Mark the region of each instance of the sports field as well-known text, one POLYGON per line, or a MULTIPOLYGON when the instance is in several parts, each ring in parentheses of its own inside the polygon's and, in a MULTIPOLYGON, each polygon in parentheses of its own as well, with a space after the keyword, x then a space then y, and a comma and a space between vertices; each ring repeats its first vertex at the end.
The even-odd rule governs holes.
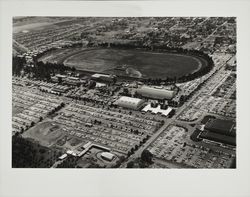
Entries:
POLYGON ((192 73, 198 70, 202 67, 207 65, 207 61, 201 58, 188 55, 172 53, 163 53, 147 51, 139 50, 134 50, 112 49, 108 48, 104 49, 97 48, 93 49, 84 50, 80 52, 73 54, 69 57, 65 59, 64 64, 67 66, 73 66, 80 70, 106 73, 118 75, 147 78, 160 78, 164 79, 167 77, 179 77, 187 74, 192 73))

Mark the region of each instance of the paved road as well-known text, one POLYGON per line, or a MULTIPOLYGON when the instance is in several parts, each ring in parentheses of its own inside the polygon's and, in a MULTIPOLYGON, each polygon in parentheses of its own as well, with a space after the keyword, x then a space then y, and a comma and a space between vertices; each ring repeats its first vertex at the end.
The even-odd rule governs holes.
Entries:
POLYGON ((164 125, 154 134, 152 136, 148 141, 137 150, 134 154, 129 157, 128 161, 121 165, 120 167, 122 168, 126 167, 127 163, 130 161, 131 161, 136 158, 140 157, 141 154, 143 150, 147 149, 150 144, 155 141, 158 137, 170 124, 174 122, 177 118, 185 109, 189 108, 190 104, 202 93, 202 89, 200 89, 195 96, 192 97, 189 101, 184 104, 177 110, 175 115, 170 119, 168 119, 166 120, 164 125))
MULTIPOLYGON (((164 125, 155 133, 152 136, 147 142, 143 145, 132 155, 128 158, 128 160, 121 165, 120 168, 125 168, 128 162, 129 162, 135 159, 136 158, 140 157, 141 154, 143 150, 147 149, 151 143, 155 141, 158 137, 168 126, 172 124, 183 111, 189 108, 192 103, 196 98, 202 94, 203 94, 205 89, 210 86, 210 84, 216 76, 217 75, 224 70, 224 65, 225 65, 227 61, 223 63, 223 67, 222 65, 218 70, 216 70, 214 75, 209 79, 205 83, 202 88, 198 90, 194 96, 185 103, 177 110, 175 115, 170 119, 168 119, 166 120, 164 125)), ((214 88, 212 88, 213 91, 216 86, 217 88, 220 83, 221 85, 221 81, 218 81, 218 85, 217 83, 214 88)), ((207 145, 212 148, 212 145, 207 145)), ((189 124, 187 121, 186 124, 189 124)))
MULTIPOLYGON (((15 40, 13 38, 13 43, 14 43, 19 47, 26 52, 30 50, 29 49, 15 40)), ((15 47, 14 46, 14 48, 15 48, 15 47)))

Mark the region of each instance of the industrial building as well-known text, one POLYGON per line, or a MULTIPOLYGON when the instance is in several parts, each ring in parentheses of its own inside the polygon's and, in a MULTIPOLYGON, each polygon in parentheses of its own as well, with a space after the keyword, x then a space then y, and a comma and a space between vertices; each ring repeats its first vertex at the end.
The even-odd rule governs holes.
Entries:
POLYGON ((122 107, 135 110, 139 109, 143 105, 145 101, 143 99, 135 98, 124 96, 120 97, 115 103, 117 105, 121 107, 122 107))
POLYGON ((163 89, 165 88, 159 87, 155 87, 143 86, 139 89, 137 89, 136 93, 142 96, 147 98, 158 99, 171 99, 175 96, 176 92, 175 90, 163 89))
POLYGON ((217 133, 219 133, 223 135, 235 136, 236 135, 235 130, 235 123, 233 121, 227 120, 214 119, 210 119, 206 124, 204 129, 207 130, 217 133))

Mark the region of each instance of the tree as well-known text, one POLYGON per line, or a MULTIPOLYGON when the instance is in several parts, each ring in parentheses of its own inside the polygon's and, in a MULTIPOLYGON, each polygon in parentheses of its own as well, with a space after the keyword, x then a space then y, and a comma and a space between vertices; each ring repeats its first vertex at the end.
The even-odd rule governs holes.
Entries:
POLYGON ((125 161, 126 157, 125 159, 125 156, 121 156, 120 159, 121 163, 125 161))
POLYGON ((96 82, 91 80, 89 83, 88 88, 90 89, 94 89, 96 86, 96 82))
POLYGON ((142 162, 143 161, 148 163, 152 163, 153 154, 149 151, 146 149, 145 151, 144 149, 141 155, 142 162))
POLYGON ((60 77, 58 77, 58 83, 61 84, 62 82, 62 78, 60 77))
POLYGON ((123 95, 128 95, 129 91, 128 88, 124 88, 123 91, 123 95))
POLYGON ((127 168, 133 168, 134 167, 134 163, 135 162, 131 161, 127 163, 127 168))
POLYGON ((35 124, 32 120, 31 125, 32 128, 35 124))
POLYGON ((76 71, 76 69, 73 65, 73 67, 71 67, 71 71, 74 72, 76 71))
POLYGON ((24 131, 24 128, 22 126, 21 129, 21 133, 20 131, 21 135, 24 131))

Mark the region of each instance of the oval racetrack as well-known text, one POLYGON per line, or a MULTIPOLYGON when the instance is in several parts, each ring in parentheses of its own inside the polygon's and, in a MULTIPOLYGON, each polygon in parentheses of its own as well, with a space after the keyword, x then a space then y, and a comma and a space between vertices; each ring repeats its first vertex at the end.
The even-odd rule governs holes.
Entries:
POLYGON ((187 74, 192 73, 198 70, 202 67, 207 65, 207 61, 201 58, 188 55, 172 53, 164 53, 148 51, 115 49, 98 49, 94 49, 84 50, 78 53, 67 58, 63 63, 67 66, 73 66, 80 70, 99 72, 111 74, 137 77, 150 78, 160 78, 164 79, 167 77, 179 77, 187 74), (138 75, 133 75, 135 73, 138 75))

